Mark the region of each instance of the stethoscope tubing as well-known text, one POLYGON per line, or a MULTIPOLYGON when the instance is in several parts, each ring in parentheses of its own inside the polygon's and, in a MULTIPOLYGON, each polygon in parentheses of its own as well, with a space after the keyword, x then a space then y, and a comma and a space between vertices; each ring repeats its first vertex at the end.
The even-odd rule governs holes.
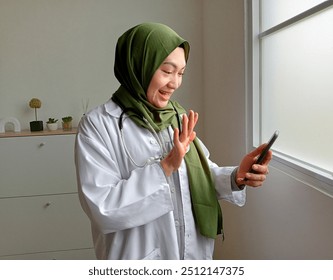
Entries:
MULTIPOLYGON (((120 133, 121 141, 123 145, 126 154, 131 161, 136 167, 141 168, 145 167, 146 165, 161 161, 167 154, 167 151, 163 142, 160 138, 155 130, 149 122, 145 117, 137 113, 135 109, 129 108, 125 108, 122 112, 119 118, 118 125, 120 133), (144 164, 138 164, 129 153, 127 146, 125 142, 123 131, 123 127, 124 115, 130 111, 134 112, 137 116, 141 118, 147 125, 150 131, 159 144, 161 148, 162 152, 162 156, 157 158, 152 157, 147 160, 144 164)), ((179 130, 181 130, 181 126, 180 117, 175 107, 174 108, 176 113, 179 130)))

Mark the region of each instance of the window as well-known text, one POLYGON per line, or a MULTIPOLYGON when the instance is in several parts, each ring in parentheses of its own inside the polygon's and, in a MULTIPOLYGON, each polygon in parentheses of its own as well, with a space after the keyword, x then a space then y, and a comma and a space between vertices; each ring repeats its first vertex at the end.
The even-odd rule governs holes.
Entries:
POLYGON ((311 0, 253 0, 247 2, 249 34, 249 48, 248 85, 250 89, 251 119, 250 127, 253 132, 253 145, 257 147, 259 143, 267 141, 275 130, 280 130, 280 137, 274 145, 275 160, 273 165, 302 181, 324 192, 329 195, 333 196, 333 53, 333 1, 311 0))

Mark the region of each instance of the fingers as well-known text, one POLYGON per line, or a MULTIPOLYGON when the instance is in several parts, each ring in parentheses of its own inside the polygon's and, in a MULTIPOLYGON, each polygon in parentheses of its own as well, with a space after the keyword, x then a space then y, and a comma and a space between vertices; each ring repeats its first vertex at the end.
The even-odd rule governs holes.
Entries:
POLYGON ((190 135, 189 140, 191 143, 196 137, 196 132, 194 132, 190 135))
POLYGON ((246 180, 242 179, 237 179, 237 184, 241 185, 245 185, 253 187, 258 187, 262 186, 265 180, 266 180, 266 176, 265 175, 261 175, 261 177, 259 181, 258 178, 252 179, 248 179, 251 178, 251 177, 247 175, 246 178, 246 180))
POLYGON ((197 113, 192 110, 190 110, 189 115, 184 114, 182 118, 182 131, 180 137, 180 141, 185 141, 189 139, 189 141, 193 141, 196 135, 194 131, 194 129, 197 123, 198 119, 198 113, 197 113))
POLYGON ((250 152, 248 155, 249 156, 254 157, 258 157, 260 154, 264 149, 267 145, 265 142, 264 144, 262 144, 258 147, 250 152))
POLYGON ((262 161, 262 165, 263 165, 267 166, 273 157, 273 155, 272 151, 269 150, 263 162, 262 161))
POLYGON ((266 175, 268 174, 268 165, 272 158, 272 151, 268 151, 263 161, 259 164, 255 163, 261 153, 265 148, 268 144, 262 144, 256 149, 251 152, 244 157, 238 169, 236 183, 240 185, 244 184, 249 186, 256 187, 261 186, 266 179, 266 175))
MULTIPOLYGON (((252 157, 254 162, 258 159, 262 151, 266 148, 267 144, 266 143, 261 145, 260 146, 251 152, 246 156, 251 157, 252 157)), ((272 152, 270 149, 265 156, 262 162, 261 161, 261 165, 267 166, 271 160, 272 158, 272 152)))
POLYGON ((179 143, 180 142, 179 137, 179 129, 177 128, 174 129, 173 141, 175 146, 177 146, 179 143))
POLYGON ((198 120, 198 113, 197 113, 192 110, 190 110, 189 117, 188 127, 189 131, 189 136, 194 130, 194 128, 198 120))
POLYGON ((182 118, 182 126, 181 137, 181 141, 183 141, 187 138, 188 132, 188 124, 189 120, 187 115, 185 113, 182 118))
POLYGON ((258 165, 260 164, 255 164, 252 166, 252 170, 257 174, 266 174, 264 175, 268 174, 268 165, 263 163, 262 164, 258 165))
POLYGON ((269 172, 265 173, 256 174, 258 173, 253 173, 247 172, 244 177, 240 177, 236 179, 236 183, 239 185, 245 185, 253 187, 257 187, 262 186, 264 182, 266 179, 266 174, 269 172))

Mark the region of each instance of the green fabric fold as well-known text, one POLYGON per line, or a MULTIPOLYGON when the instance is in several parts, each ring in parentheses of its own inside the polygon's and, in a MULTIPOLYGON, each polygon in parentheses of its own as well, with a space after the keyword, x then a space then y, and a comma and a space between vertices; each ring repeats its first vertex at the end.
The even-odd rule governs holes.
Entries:
MULTIPOLYGON (((119 38, 117 43, 114 69, 116 77, 121 85, 117 91, 113 94, 112 99, 124 110, 131 108, 128 112, 129 117, 138 125, 148 129, 150 128, 142 118, 146 119, 156 132, 158 132, 170 126, 178 128, 178 124, 175 109, 180 115, 187 112, 181 105, 174 101, 170 101, 166 107, 162 108, 156 108, 146 100, 146 93, 151 79, 158 68, 169 54, 177 47, 183 47, 185 51, 185 56, 186 62, 188 58, 190 47, 187 41, 182 38, 174 31, 170 28, 160 23, 143 23, 132 28, 126 32, 119 38)), ((188 173, 192 205, 195 221, 202 235, 211 238, 215 238, 217 234, 222 233, 222 212, 217 198, 214 184, 207 160, 201 148, 199 141, 196 139, 190 144, 190 148, 185 157, 185 161, 188 173)))

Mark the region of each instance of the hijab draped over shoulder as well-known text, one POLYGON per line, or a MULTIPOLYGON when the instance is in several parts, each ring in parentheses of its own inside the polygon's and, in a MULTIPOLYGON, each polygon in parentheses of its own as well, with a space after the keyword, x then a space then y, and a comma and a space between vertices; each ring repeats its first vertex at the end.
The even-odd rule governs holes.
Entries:
MULTIPOLYGON (((170 126, 177 128, 178 124, 176 115, 186 113, 185 109, 176 102, 169 100, 168 105, 162 108, 158 108, 149 103, 146 97, 146 93, 150 82, 155 72, 167 57, 178 47, 182 47, 185 52, 185 60, 188 60, 190 48, 189 43, 178 35, 177 33, 167 26, 159 23, 144 23, 136 26, 125 32, 118 40, 116 48, 114 69, 115 75, 121 85, 112 97, 113 101, 117 103, 129 116, 136 124, 145 128, 149 129, 149 125, 142 119, 145 118, 153 129, 158 132, 170 126)), ((202 235, 213 238, 222 232, 222 215, 220 206, 217 200, 214 184, 207 160, 201 148, 199 141, 196 139, 190 144, 190 148, 185 157, 189 181, 193 212, 196 223, 202 235)))

